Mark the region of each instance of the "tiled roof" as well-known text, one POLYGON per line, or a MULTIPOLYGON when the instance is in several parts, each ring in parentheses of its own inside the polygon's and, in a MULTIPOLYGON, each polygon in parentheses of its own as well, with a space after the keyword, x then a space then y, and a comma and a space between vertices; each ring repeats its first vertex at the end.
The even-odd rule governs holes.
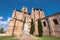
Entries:
POLYGON ((41 19, 45 19, 52 16, 59 15, 60 15, 60 12, 57 12, 53 14, 45 17, 41 19))
POLYGON ((60 12, 57 12, 51 15, 45 17, 47 17, 56 15, 60 14, 60 12))

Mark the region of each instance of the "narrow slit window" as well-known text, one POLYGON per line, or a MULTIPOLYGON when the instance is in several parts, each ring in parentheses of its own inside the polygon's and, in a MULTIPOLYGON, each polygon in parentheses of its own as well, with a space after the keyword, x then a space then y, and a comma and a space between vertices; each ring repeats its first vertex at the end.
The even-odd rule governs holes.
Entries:
POLYGON ((43 25, 46 26, 46 22, 43 22, 43 25))

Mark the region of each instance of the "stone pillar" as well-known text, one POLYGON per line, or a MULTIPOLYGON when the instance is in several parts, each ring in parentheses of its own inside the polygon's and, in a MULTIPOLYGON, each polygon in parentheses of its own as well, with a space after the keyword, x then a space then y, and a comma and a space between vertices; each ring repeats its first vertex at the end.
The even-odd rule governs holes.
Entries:
POLYGON ((35 21, 35 35, 38 35, 38 23, 39 22, 35 21))

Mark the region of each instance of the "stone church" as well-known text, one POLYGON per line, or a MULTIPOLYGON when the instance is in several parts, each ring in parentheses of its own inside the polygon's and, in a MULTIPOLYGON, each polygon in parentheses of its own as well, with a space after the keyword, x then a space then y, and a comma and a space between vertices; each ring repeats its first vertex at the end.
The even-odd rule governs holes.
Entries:
POLYGON ((60 36, 60 12, 56 13, 57 14, 50 15, 45 17, 44 13, 42 9, 32 8, 31 13, 28 13, 28 9, 25 7, 23 7, 22 10, 20 10, 14 9, 13 11, 11 20, 9 22, 9 26, 6 32, 6 35, 9 36, 14 35, 15 36, 19 35, 23 32, 24 24, 24 20, 26 16, 28 20, 27 23, 28 21, 28 29, 30 30, 28 30, 30 33, 31 23, 31 17, 33 19, 35 26, 35 28, 34 35, 38 35, 38 21, 36 21, 40 18, 42 23, 43 31, 43 35, 54 36, 60 36))

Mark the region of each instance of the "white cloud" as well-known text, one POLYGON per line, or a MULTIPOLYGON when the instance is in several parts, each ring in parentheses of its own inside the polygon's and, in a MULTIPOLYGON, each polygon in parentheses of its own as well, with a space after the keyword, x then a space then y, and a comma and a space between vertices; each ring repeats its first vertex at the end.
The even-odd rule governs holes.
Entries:
POLYGON ((11 21, 9 20, 12 18, 8 17, 7 21, 11 21))
MULTIPOLYGON (((8 17, 9 18, 5 21, 0 20, 0 27, 4 27, 5 31, 7 29, 9 22, 9 20, 12 18, 8 17)), ((3 17, 0 17, 0 19, 3 19, 3 17)))
POLYGON ((7 20, 8 21, 4 21, 0 20, 0 24, 7 24, 11 18, 9 16, 7 20))
POLYGON ((3 19, 2 15, 1 17, 0 15, 0 19, 3 19))
POLYGON ((0 24, 7 24, 7 21, 0 21, 0 24))

